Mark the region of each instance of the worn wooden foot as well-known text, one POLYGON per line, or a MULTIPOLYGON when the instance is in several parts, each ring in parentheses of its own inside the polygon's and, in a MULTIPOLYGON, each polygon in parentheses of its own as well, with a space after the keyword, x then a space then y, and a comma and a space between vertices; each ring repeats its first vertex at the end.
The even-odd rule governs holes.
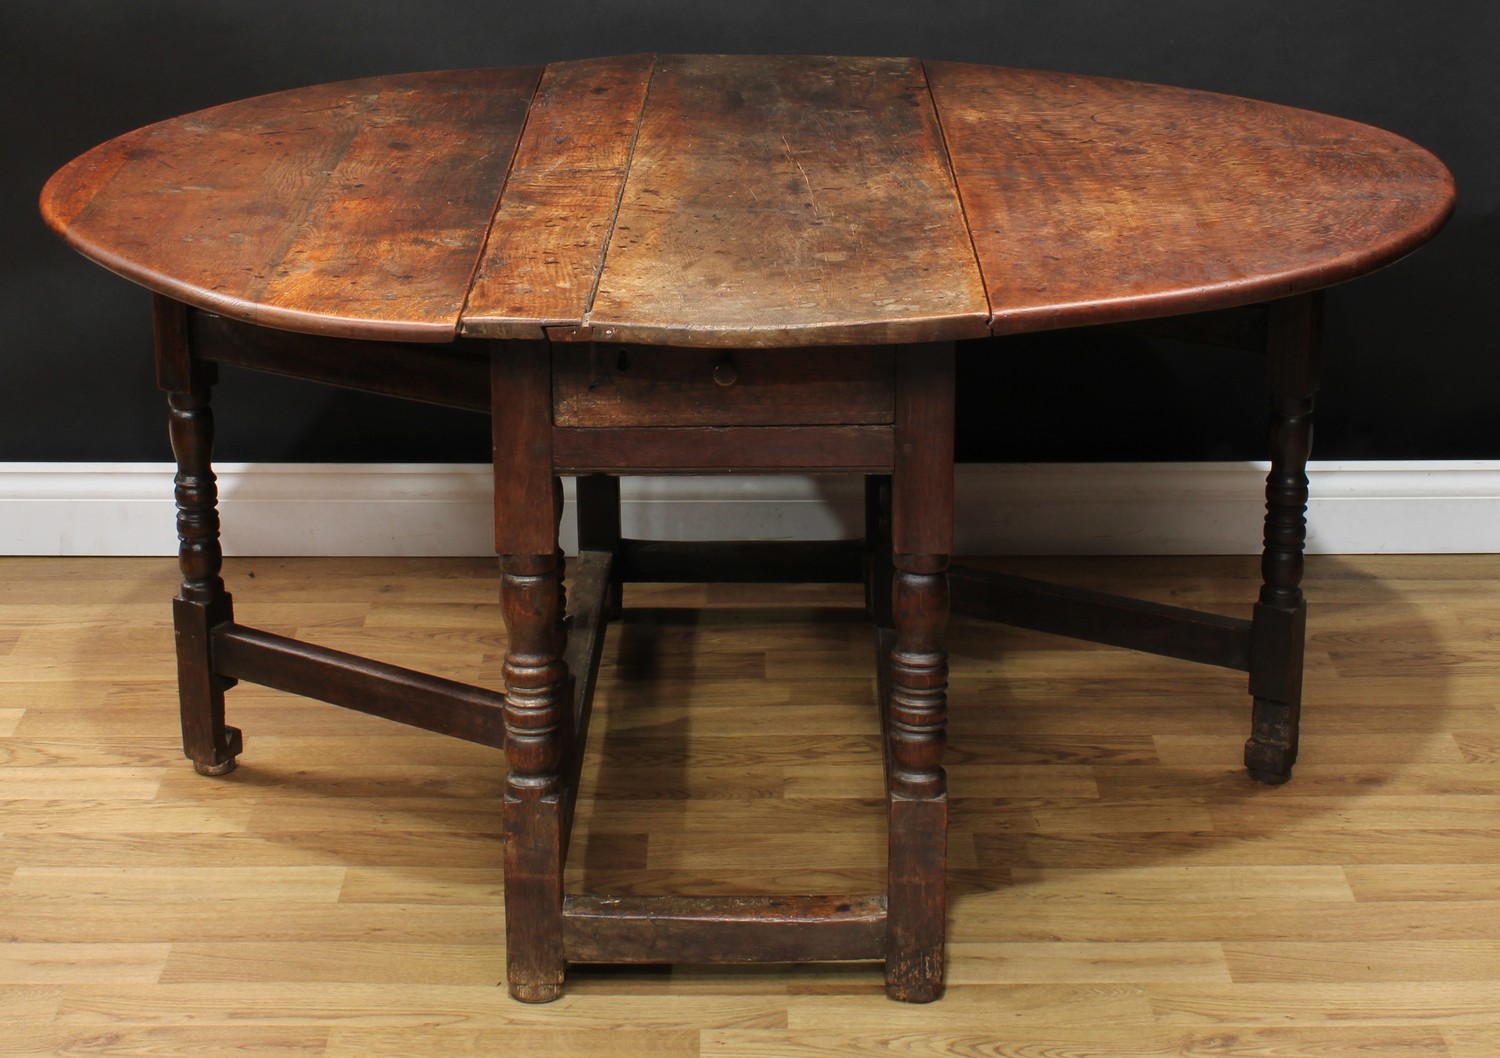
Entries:
MULTIPOLYGON (((217 764, 203 764, 195 761, 193 767, 198 774, 209 777, 217 777, 226 775, 235 770, 237 763, 238 749, 231 753, 227 753, 227 759, 217 764)), ((236 743, 239 743, 239 731, 233 731, 236 743)))
POLYGON ((1297 603, 1288 609, 1263 602, 1257 604, 1252 626, 1251 647, 1252 733, 1246 744, 1244 758, 1248 773, 1256 782, 1277 786, 1289 780, 1298 750, 1306 611, 1298 590, 1297 603))
POLYGON ((232 619, 231 601, 226 592, 220 601, 200 602, 188 595, 196 589, 185 581, 182 595, 173 600, 178 672, 179 700, 184 753, 199 774, 214 777, 226 775, 233 771, 243 747, 242 732, 225 723, 225 693, 236 681, 213 672, 210 645, 213 628, 232 619))

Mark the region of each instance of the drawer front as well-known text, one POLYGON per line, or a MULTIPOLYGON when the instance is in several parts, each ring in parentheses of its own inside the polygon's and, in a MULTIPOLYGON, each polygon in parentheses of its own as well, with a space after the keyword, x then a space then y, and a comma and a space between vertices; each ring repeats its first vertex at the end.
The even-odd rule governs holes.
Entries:
POLYGON ((732 351, 596 344, 581 345, 558 344, 553 347, 553 410, 557 427, 601 427, 882 425, 894 422, 894 348, 888 346, 797 349, 753 349, 732 351))

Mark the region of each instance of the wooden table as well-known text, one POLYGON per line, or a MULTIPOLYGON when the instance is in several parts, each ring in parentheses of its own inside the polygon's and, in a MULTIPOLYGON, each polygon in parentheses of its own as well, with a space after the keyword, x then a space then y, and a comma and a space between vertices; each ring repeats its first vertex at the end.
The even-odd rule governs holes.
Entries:
POLYGON ((242 750, 240 732, 225 723, 225 690, 245 679, 506 750, 506 905, 510 992, 526 1002, 558 997, 568 962, 883 960, 892 997, 930 1001, 943 990, 946 831, 944 626, 950 610, 1243 670, 1254 702, 1246 765, 1260 782, 1284 782, 1296 755, 1304 617, 1301 576, 1319 289, 1381 267, 1429 239, 1453 208, 1453 183, 1437 159, 1399 137, 1343 120, 1209 93, 1062 74, 888 58, 627 56, 527 68, 400 75, 306 88, 229 104, 129 133, 76 159, 47 184, 41 206, 50 225, 81 252, 155 293, 158 379, 169 395, 184 583, 174 605, 185 752, 203 774, 227 773, 242 750), (632 580, 863 580, 877 638, 889 808, 889 878, 885 894, 698 899, 564 894, 562 869, 605 626, 632 580), (1008 353, 990 336, 1252 306, 1268 352, 1272 430, 1263 587, 1248 619, 1221 617, 952 568, 954 359, 1008 353), (238 625, 221 579, 209 395, 218 362, 492 413, 496 528, 508 642, 504 696, 238 625), (621 538, 618 481, 623 473, 728 472, 858 473, 867 479, 867 539, 819 544, 664 545, 621 538), (565 600, 557 528, 561 476, 577 475, 580 549, 565 600))

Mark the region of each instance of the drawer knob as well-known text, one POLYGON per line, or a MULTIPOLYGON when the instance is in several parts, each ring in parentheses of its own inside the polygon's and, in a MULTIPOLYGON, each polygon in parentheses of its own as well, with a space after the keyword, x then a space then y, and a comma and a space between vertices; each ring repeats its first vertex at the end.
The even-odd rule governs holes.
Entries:
POLYGON ((738 380, 738 370, 732 359, 727 358, 718 362, 714 367, 712 373, 713 380, 721 387, 727 388, 733 386, 738 380))

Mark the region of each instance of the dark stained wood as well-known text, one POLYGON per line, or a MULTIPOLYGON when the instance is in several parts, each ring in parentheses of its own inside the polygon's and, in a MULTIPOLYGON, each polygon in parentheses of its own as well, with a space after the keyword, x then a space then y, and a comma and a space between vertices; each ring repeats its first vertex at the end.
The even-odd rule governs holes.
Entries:
MULTIPOLYGON (((886 630, 893 628, 891 597, 894 575, 891 516, 891 479, 889 475, 867 475, 865 481, 865 550, 866 610, 877 629, 886 630)), ((888 667, 883 655, 876 667, 883 675, 888 667)), ((881 691, 881 701, 885 701, 885 692, 881 691)))
POLYGON ((888 868, 887 897, 891 909, 886 923, 885 970, 887 995, 896 1001, 921 1003, 941 999, 946 983, 945 945, 947 904, 946 893, 948 802, 946 794, 918 799, 892 794, 888 804, 888 868))
POLYGON ((180 595, 188 602, 205 606, 226 603, 221 575, 222 553, 218 539, 219 527, 216 480, 204 455, 211 442, 213 426, 204 386, 191 391, 169 395, 173 448, 180 468, 175 478, 179 548, 179 564, 183 577, 180 595))
POLYGON ((496 548, 499 555, 552 555, 556 541, 554 478, 550 401, 550 352, 545 342, 496 343, 492 348, 491 369, 492 432, 494 452, 496 548))
POLYGON ((896 553, 946 555, 952 550, 954 494, 953 432, 955 409, 955 348, 951 342, 900 347, 897 360, 897 419, 895 427, 895 473, 892 484, 892 541, 896 553))
POLYGON ((571 719, 564 699, 569 675, 562 658, 562 573, 557 551, 558 490, 555 484, 550 421, 550 350, 545 342, 492 343, 492 373, 496 547, 501 556, 501 604, 509 640, 503 668, 506 693, 505 721, 508 770, 504 808, 506 843, 505 886, 508 975, 511 996, 525 1002, 546 1002, 560 997, 565 968, 561 934, 562 880, 565 815, 562 770, 571 719))
POLYGON ((234 770, 243 744, 241 730, 226 724, 225 693, 236 681, 215 670, 211 654, 214 631, 233 619, 232 599, 227 592, 208 602, 194 602, 180 595, 173 599, 173 619, 177 656, 179 703, 184 755, 191 760, 197 773, 209 776, 225 775, 234 770))
POLYGON ((564 909, 565 950, 569 961, 584 963, 723 963, 746 962, 870 961, 883 958, 886 915, 883 899, 877 896, 733 897, 623 897, 569 896, 564 909))
POLYGON ((1245 749, 1245 763, 1253 779, 1274 785, 1288 781, 1298 751, 1307 608, 1302 588, 1309 483, 1305 472, 1312 444, 1314 397, 1317 390, 1322 298, 1319 294, 1284 300, 1272 306, 1268 334, 1269 387, 1271 394, 1271 467, 1267 477, 1264 546, 1261 567, 1263 582, 1252 618, 1249 689, 1253 699, 1252 732, 1245 749))
POLYGON ((890 998, 911 1002, 929 1002, 941 997, 945 982, 947 783, 941 763, 946 737, 947 654, 941 646, 949 612, 945 556, 913 556, 896 553, 892 600, 894 638, 887 660, 889 668, 882 701, 886 756, 888 824, 886 986, 890 998))
POLYGON ((604 551, 618 559, 621 550, 622 538, 619 478, 602 474, 580 476, 575 483, 579 545, 580 551, 604 551))
POLYGON ((762 349, 727 351, 589 344, 559 344, 554 351, 553 400, 555 424, 564 427, 889 424, 894 418, 894 350, 888 346, 792 350, 762 349))
POLYGON ((210 399, 217 372, 213 365, 193 361, 184 306, 157 295, 153 300, 158 380, 168 389, 169 433, 176 463, 175 492, 181 587, 173 605, 181 725, 184 753, 201 775, 220 776, 233 771, 242 748, 241 732, 225 723, 225 693, 236 681, 216 671, 210 644, 214 630, 233 619, 233 603, 223 581, 216 479, 212 469, 214 422, 210 399))
POLYGON ((621 493, 619 477, 600 474, 579 476, 575 482, 576 522, 580 551, 604 552, 612 556, 611 583, 605 613, 610 620, 620 617, 623 605, 623 584, 620 561, 622 552, 621 493))
POLYGON ((188 391, 194 388, 195 375, 211 384, 216 381, 214 368, 195 364, 195 358, 201 357, 201 348, 196 347, 191 331, 191 312, 185 305, 155 293, 152 297, 153 339, 157 387, 167 393, 188 391))
POLYGON ((1184 313, 1278 298, 1340 282, 1388 263, 1427 241, 1445 221, 1455 203, 1451 176, 1435 157, 1396 135, 1333 117, 1208 92, 1067 74, 937 62, 926 66, 992 306, 994 332, 1007 333, 1184 313))
POLYGON ((613 225, 653 65, 652 55, 553 63, 547 69, 534 99, 465 309, 462 335, 495 338, 542 338, 546 326, 581 323, 587 317, 613 225))
POLYGON ((595 340, 699 346, 800 346, 974 337, 986 334, 985 298, 920 65, 909 60, 731 56, 659 58, 604 269, 589 320, 595 340))
POLYGON ((565 813, 561 769, 565 753, 567 716, 563 696, 568 674, 558 651, 560 579, 554 554, 504 555, 500 598, 509 640, 503 668, 506 692, 504 715, 508 770, 503 810, 505 830, 505 889, 508 980, 511 996, 524 1002, 547 1002, 560 997, 565 969, 562 946, 562 883, 565 813))
POLYGON ((946 739, 947 654, 942 645, 950 609, 947 569, 952 548, 954 501, 953 448, 956 349, 949 343, 901 346, 897 351, 897 406, 894 468, 890 483, 890 542, 893 579, 889 602, 894 636, 887 656, 888 676, 881 686, 886 758, 888 825, 886 987, 890 998, 910 1002, 931 1002, 943 994, 945 978, 947 787, 941 760, 946 739))
POLYGON ((610 597, 614 557, 608 552, 584 550, 570 565, 572 580, 570 619, 563 663, 573 682, 570 724, 563 747, 560 767, 563 800, 562 851, 565 860, 584 758, 594 697, 611 606, 610 597))
POLYGON ((949 571, 952 612, 1085 641, 1116 646, 1249 672, 1251 621, 1063 586, 956 564, 949 571))
POLYGON ((451 341, 539 71, 513 69, 398 75, 303 88, 224 105, 140 129, 82 156, 54 176, 41 196, 44 218, 77 249, 134 282, 202 309, 267 326, 320 334, 404 341, 451 341))
POLYGON ((411 726, 498 748, 504 745, 503 696, 497 692, 379 662, 237 624, 222 624, 213 630, 212 647, 216 670, 222 675, 360 711, 411 726))
POLYGON ((491 407, 489 365, 482 348, 436 346, 430 343, 400 343, 303 335, 256 326, 201 311, 192 312, 188 324, 197 358, 363 391, 473 411, 488 412, 491 407))
POLYGON ((169 391, 169 434, 178 469, 174 479, 179 543, 179 567, 183 577, 181 595, 187 601, 205 605, 221 601, 224 591, 216 478, 211 466, 215 431, 210 398, 217 371, 210 365, 192 364, 180 312, 171 311, 176 307, 158 300, 156 339, 158 343, 158 363, 167 365, 160 374, 170 377, 178 374, 184 364, 187 371, 171 381, 182 388, 169 391))
POLYGON ((842 427, 681 427, 677 428, 555 429, 552 442, 557 467, 562 473, 631 472, 637 473, 712 472, 731 470, 888 472, 892 462, 892 430, 888 427, 846 426, 842 427))

